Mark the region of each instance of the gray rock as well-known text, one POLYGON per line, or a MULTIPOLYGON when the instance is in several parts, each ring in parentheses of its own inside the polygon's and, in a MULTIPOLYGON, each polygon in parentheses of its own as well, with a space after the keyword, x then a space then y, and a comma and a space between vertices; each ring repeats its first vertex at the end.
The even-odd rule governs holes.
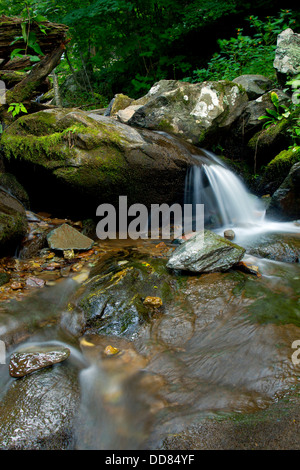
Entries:
MULTIPOLYGON (((274 89, 250 101, 245 107, 241 115, 237 120, 234 126, 233 132, 237 137, 241 135, 251 137, 253 133, 261 130, 261 126, 264 121, 260 120, 260 117, 267 114, 267 108, 274 110, 276 110, 271 100, 271 91, 275 91, 278 96, 280 106, 281 105, 288 105, 290 99, 288 95, 283 92, 279 89, 274 89)), ((261 139, 259 139, 259 144, 262 145, 260 142, 261 139)))
POLYGON ((245 90, 250 100, 255 100, 260 96, 264 94, 272 88, 273 82, 268 78, 261 75, 247 74, 249 75, 242 75, 234 79, 233 82, 238 84, 242 86, 245 90))
POLYGON ((51 249, 64 251, 65 250, 89 250, 94 245, 94 241, 88 237, 80 233, 79 231, 67 224, 63 224, 50 232, 47 236, 48 244, 51 249))
POLYGON ((152 87, 147 95, 131 103, 131 108, 136 105, 140 106, 129 120, 128 124, 133 126, 159 130, 172 133, 194 144, 202 143, 207 136, 219 131, 228 129, 235 120, 241 113, 248 101, 247 93, 240 85, 226 80, 206 82, 194 84, 172 80, 161 80, 152 87))
POLYGON ((67 348, 56 347, 49 350, 48 349, 37 352, 24 351, 22 352, 15 352, 11 357, 9 365, 9 372, 12 377, 18 378, 23 377, 32 373, 33 372, 43 368, 48 367, 54 364, 59 363, 67 359, 70 354, 70 350, 67 348))
POLYGON ((245 249, 208 230, 204 230, 204 232, 199 232, 195 234, 195 236, 179 246, 174 252, 167 263, 167 268, 194 272, 205 273, 222 271, 226 271, 235 264, 241 260, 245 253, 245 249))
POLYGON ((275 53, 275 57, 273 65, 276 70, 279 74, 290 75, 296 75, 300 73, 300 34, 294 33, 292 29, 288 28, 280 33, 277 38, 277 47, 275 53))

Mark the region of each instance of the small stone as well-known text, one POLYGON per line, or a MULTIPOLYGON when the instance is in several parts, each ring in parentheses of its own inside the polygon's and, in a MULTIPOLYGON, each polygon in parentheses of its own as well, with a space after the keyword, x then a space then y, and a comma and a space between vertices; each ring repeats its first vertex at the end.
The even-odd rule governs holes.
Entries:
POLYGON ((73 259, 75 257, 74 250, 72 249, 70 250, 65 250, 63 251, 63 255, 65 259, 73 259))
POLYGON ((13 377, 18 378, 23 377, 32 373, 33 372, 52 365, 58 363, 62 362, 68 358, 70 354, 70 350, 67 348, 58 348, 60 347, 51 350, 47 350, 39 352, 17 352, 12 354, 9 365, 9 374, 13 377))
POLYGON ((32 276, 32 277, 27 278, 26 283, 27 286, 32 287, 40 287, 40 288, 44 286, 45 285, 45 281, 42 279, 35 277, 32 276))
POLYGON ((68 277, 70 273, 71 269, 71 266, 68 266, 61 268, 60 273, 62 277, 68 277))
POLYGON ((48 243, 51 249, 64 251, 69 250, 90 250, 95 242, 88 237, 82 234, 76 229, 65 223, 50 232, 47 237, 48 243))
POLYGON ((16 290, 21 289, 23 288, 23 284, 20 282, 14 282, 10 285, 11 289, 16 290))
POLYGON ((244 261, 240 261, 240 262, 236 264, 236 268, 241 271, 252 274, 256 275, 257 277, 261 277, 261 275, 257 266, 253 265, 250 263, 244 261))
POLYGON ((150 296, 146 297, 143 303, 144 305, 149 306, 153 308, 158 308, 162 306, 163 304, 162 299, 159 297, 153 297, 150 296))
POLYGON ((109 345, 105 348, 104 353, 104 354, 109 355, 114 355, 120 352, 120 350, 119 349, 114 347, 110 345, 109 345))
POLYGON ((233 230, 229 229, 227 230, 225 230, 224 233, 224 237, 230 240, 233 240, 235 237, 235 232, 233 230))

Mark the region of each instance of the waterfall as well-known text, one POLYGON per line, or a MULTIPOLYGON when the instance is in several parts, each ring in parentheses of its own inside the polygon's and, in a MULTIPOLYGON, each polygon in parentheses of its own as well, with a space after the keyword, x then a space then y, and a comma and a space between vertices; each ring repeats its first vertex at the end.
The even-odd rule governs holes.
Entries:
POLYGON ((192 166, 187 173, 185 185, 184 203, 193 205, 200 204, 204 204, 205 224, 214 227, 254 225, 261 222, 265 214, 264 208, 259 200, 249 193, 240 178, 227 168, 213 153, 203 150, 204 156, 194 157, 202 164, 192 166))

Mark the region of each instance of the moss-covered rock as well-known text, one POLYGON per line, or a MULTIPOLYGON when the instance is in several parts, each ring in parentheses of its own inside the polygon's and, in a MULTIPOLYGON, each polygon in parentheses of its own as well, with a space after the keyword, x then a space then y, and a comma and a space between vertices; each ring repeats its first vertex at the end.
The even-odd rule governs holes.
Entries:
POLYGON ((300 161, 300 148, 294 147, 289 149, 281 151, 275 158, 268 163, 263 173, 261 181, 259 185, 259 189, 260 193, 269 194, 273 194, 279 187, 287 176, 290 170, 294 164, 300 161))
POLYGON ((300 108, 296 108, 289 116, 288 118, 279 119, 265 129, 263 129, 255 133, 253 137, 248 141, 247 146, 253 156, 255 156, 258 168, 268 163, 272 160, 282 151, 288 148, 292 144, 290 132, 296 120, 300 118, 300 108))
POLYGON ((148 205, 165 202, 173 202, 183 190, 186 168, 192 164, 189 146, 180 145, 164 136, 146 131, 138 131, 117 121, 113 118, 76 110, 64 109, 51 109, 20 118, 3 132, 2 146, 8 168, 28 190, 33 210, 42 210, 72 216, 95 217, 97 205, 106 202, 117 204, 120 195, 127 195, 129 204, 136 202, 148 205))
POLYGON ((133 99, 123 94, 119 94, 115 95, 112 105, 110 115, 113 116, 117 114, 118 112, 119 111, 124 109, 131 105, 133 99))

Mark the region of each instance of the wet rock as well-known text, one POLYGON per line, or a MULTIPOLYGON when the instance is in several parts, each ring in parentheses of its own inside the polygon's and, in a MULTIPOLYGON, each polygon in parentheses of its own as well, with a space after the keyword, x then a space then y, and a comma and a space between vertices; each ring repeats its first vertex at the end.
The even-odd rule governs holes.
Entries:
POLYGON ((117 354, 121 351, 119 349, 114 347, 110 345, 106 346, 104 350, 104 354, 108 356, 117 354))
POLYGON ((226 80, 206 82, 195 84, 173 80, 162 80, 154 84, 147 95, 131 103, 131 106, 136 105, 140 106, 127 123, 130 125, 169 132, 195 144, 201 143, 208 137, 217 132, 228 129, 234 121, 238 118, 248 101, 248 97, 244 89, 238 84, 226 80))
POLYGON ((235 237, 235 232, 233 230, 229 229, 227 230, 225 230, 224 233, 224 237, 230 240, 233 240, 235 237))
POLYGON ((256 275, 257 277, 261 277, 261 275, 259 272, 259 268, 255 265, 254 265, 249 262, 243 261, 239 261, 235 266, 236 269, 246 273, 248 273, 256 275))
POLYGON ((260 238, 255 245, 248 248, 247 251, 252 255, 277 261, 285 262, 290 263, 298 263, 300 259, 300 237, 296 235, 286 234, 276 235, 278 234, 270 234, 260 238))
POLYGON ((26 285, 30 287, 40 287, 40 288, 44 286, 45 285, 45 281, 44 280, 34 276, 30 276, 30 277, 26 279, 26 285))
POLYGON ((18 245, 26 233, 28 224, 24 207, 22 205, 19 201, 4 190, 0 189, 0 253, 3 253, 4 251, 14 253, 18 245))
POLYGON ((89 250, 93 246, 94 242, 93 240, 83 235, 77 230, 67 224, 63 224, 49 233, 47 236, 48 244, 51 249, 64 251, 71 250, 89 250))
POLYGON ((194 272, 205 273, 221 271, 226 271, 241 260, 245 252, 245 249, 208 230, 204 230, 204 232, 199 232, 193 237, 178 247, 171 256, 167 264, 167 268, 194 272))
POLYGON ((245 90, 250 100, 254 100, 268 91, 272 88, 273 82, 268 78, 261 75, 249 74, 245 74, 247 75, 242 75, 234 79, 233 82, 238 84, 242 86, 245 90))
POLYGON ((267 211, 267 216, 271 218, 282 220, 297 220, 300 216, 300 194, 299 190, 300 186, 300 162, 293 165, 288 175, 279 188, 275 192, 272 197, 269 205, 267 211))
POLYGON ((23 377, 30 374, 35 371, 61 362, 67 359, 70 354, 70 350, 67 348, 57 348, 50 350, 46 350, 38 352, 17 352, 12 355, 10 360, 9 367, 9 372, 12 377, 18 378, 23 377))
POLYGON ((11 380, 5 394, 0 397, 0 450, 62 450, 72 448, 73 443, 74 423, 80 403, 78 377, 78 368, 69 364, 63 363, 58 367, 40 370, 34 374, 26 376, 21 380, 11 380))
POLYGON ((27 193, 23 187, 17 180, 15 176, 9 173, 1 173, 0 171, 0 186, 2 187, 19 200, 22 205, 26 208, 28 208, 30 204, 29 202, 29 198, 27 193))
POLYGON ((148 298, 147 296, 143 302, 143 304, 152 308, 158 308, 162 306, 163 304, 163 303, 160 297, 154 297, 148 296, 148 298))
POLYGON ((109 267, 100 265, 95 272, 101 272, 91 277, 87 282, 83 284, 74 301, 76 305, 75 311, 83 311, 84 325, 82 332, 90 332, 127 338, 135 337, 141 326, 151 321, 155 309, 144 303, 145 298, 151 298, 155 305, 160 307, 161 303, 165 303, 172 294, 173 284, 173 279, 166 268, 166 258, 149 259, 148 255, 132 254, 132 258, 124 265, 118 263, 123 260, 117 259, 109 263, 109 267))

